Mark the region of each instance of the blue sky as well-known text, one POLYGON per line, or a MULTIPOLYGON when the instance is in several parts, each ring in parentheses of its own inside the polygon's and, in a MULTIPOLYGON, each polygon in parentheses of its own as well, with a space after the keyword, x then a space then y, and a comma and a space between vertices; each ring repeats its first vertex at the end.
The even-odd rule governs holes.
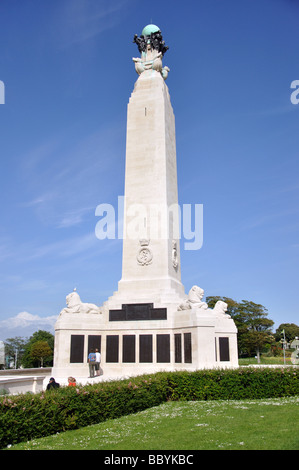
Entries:
POLYGON ((167 81, 176 118, 178 182, 180 204, 203 204, 204 217, 203 246, 199 251, 181 251, 182 280, 187 293, 194 283, 204 288, 206 295, 228 296, 238 301, 244 299, 265 305, 276 328, 282 323, 299 323, 298 307, 299 209, 299 151, 298 146, 299 106, 291 103, 291 82, 299 79, 298 50, 299 0, 168 0, 162 1, 124 0, 0 0, 0 79, 5 85, 5 104, 0 105, 1 208, 0 245, 0 340, 16 336, 28 336, 38 329, 53 330, 54 319, 65 305, 65 296, 76 287, 83 301, 101 304, 116 290, 121 274, 122 240, 98 240, 95 236, 95 208, 102 203, 117 204, 117 197, 124 194, 126 107, 137 77, 132 59, 139 54, 132 37, 151 22, 158 25, 169 48, 162 62, 171 69, 167 81))

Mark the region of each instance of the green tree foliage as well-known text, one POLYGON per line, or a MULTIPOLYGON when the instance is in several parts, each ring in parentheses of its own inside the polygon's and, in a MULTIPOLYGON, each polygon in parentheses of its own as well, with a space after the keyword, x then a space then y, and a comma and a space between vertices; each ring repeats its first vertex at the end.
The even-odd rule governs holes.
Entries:
POLYGON ((26 368, 40 367, 40 361, 39 357, 31 354, 31 351, 35 343, 40 342, 46 342, 50 349, 49 354, 43 357, 43 366, 52 366, 53 364, 54 340, 54 336, 50 333, 43 330, 39 330, 33 334, 29 339, 26 345, 24 354, 22 360, 22 366, 26 368))
POLYGON ((243 338, 245 347, 249 353, 256 351, 258 362, 260 362, 260 352, 267 344, 271 344, 274 340, 271 329, 274 324, 272 320, 266 318, 268 314, 267 309, 261 305, 246 301, 243 300, 240 304, 240 314, 243 318, 246 329, 245 334, 243 338))
POLYGON ((293 323, 283 323, 277 328, 274 337, 275 335, 275 339, 278 343, 283 337, 283 329, 284 331, 285 337, 287 342, 290 343, 296 338, 294 337, 299 337, 299 326, 293 323))
POLYGON ((24 353, 25 352, 26 344, 28 340, 24 338, 18 336, 13 338, 9 338, 4 341, 5 347, 5 355, 7 359, 8 357, 8 362, 13 361, 15 369, 16 368, 18 368, 21 364, 24 353))
MULTIPOLYGON (((43 366, 53 366, 54 340, 54 336, 50 332, 42 330, 37 330, 29 339, 21 337, 9 338, 4 341, 5 347, 5 356, 9 358, 9 361, 13 362, 13 367, 19 368, 21 366, 25 368, 30 368, 39 367, 41 362, 40 358, 43 357, 43 366), (47 354, 42 354, 42 356, 31 353, 33 346, 38 342, 45 342, 47 346, 47 354)), ((35 351, 37 348, 35 345, 35 351)))
POLYGON ((49 346, 47 342, 48 341, 36 341, 32 346, 30 351, 30 355, 34 360, 38 360, 40 363, 40 367, 43 367, 44 359, 52 355, 52 350, 49 346))

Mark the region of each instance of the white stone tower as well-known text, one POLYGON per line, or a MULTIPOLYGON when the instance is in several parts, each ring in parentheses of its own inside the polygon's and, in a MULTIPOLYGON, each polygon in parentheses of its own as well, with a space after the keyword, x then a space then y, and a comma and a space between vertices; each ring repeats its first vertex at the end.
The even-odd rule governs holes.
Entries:
POLYGON ((175 122, 168 89, 165 83, 169 69, 162 66, 162 58, 167 49, 158 26, 149 25, 144 28, 140 37, 135 35, 134 39, 142 57, 133 59, 138 77, 128 105, 126 156, 122 275, 117 291, 101 306, 81 302, 78 292, 72 292, 66 297, 67 307, 61 311, 55 326, 55 345, 53 374, 62 384, 68 374, 86 380, 88 373, 87 357, 91 348, 98 348, 102 355, 100 380, 155 372, 161 370, 194 370, 202 368, 238 367, 237 330, 233 320, 227 313, 227 304, 219 300, 212 310, 203 300, 204 290, 195 285, 186 296, 181 282, 179 216, 176 159, 175 122))
POLYGON ((109 300, 109 305, 130 301, 145 301, 159 303, 179 303, 185 296, 181 278, 179 232, 179 218, 175 129, 175 120, 168 89, 165 80, 170 70, 166 67, 162 68, 162 57, 168 48, 164 44, 159 28, 152 24, 143 29, 141 38, 134 37, 141 52, 141 58, 134 58, 136 70, 139 75, 128 105, 127 122, 124 219, 124 231, 122 269, 122 275, 117 293, 109 300))

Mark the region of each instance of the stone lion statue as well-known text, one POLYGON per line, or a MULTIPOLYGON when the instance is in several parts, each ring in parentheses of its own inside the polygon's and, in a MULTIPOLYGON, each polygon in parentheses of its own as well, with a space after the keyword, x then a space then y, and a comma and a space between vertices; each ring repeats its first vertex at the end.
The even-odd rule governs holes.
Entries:
POLYGON ((209 308, 208 307, 207 303, 201 301, 204 295, 204 290, 199 287, 195 285, 190 290, 188 294, 188 297, 186 301, 179 305, 178 310, 186 310, 196 308, 200 308, 205 310, 209 308))
POLYGON ((67 307, 62 310, 60 314, 67 313, 77 313, 96 314, 100 314, 102 313, 99 307, 94 304, 90 303, 83 303, 80 298, 79 294, 76 292, 76 288, 75 290, 66 296, 66 301, 67 307))
POLYGON ((228 304, 223 301, 217 301, 214 307, 213 312, 217 314, 218 315, 224 315, 229 318, 231 318, 231 316, 230 315, 225 312, 227 312, 228 304))

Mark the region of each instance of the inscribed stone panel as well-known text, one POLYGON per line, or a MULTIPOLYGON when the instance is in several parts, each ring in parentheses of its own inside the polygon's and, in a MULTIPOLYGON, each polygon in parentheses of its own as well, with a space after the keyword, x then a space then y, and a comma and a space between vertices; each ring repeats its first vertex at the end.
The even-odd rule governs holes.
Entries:
POLYGON ((83 363, 84 347, 84 335, 71 335, 70 356, 70 363, 83 363))
POLYGON ((157 362, 160 363, 169 363, 170 361, 170 335, 168 334, 158 334, 157 337, 157 362))
POLYGON ((139 338, 139 362, 143 363, 146 362, 152 362, 152 335, 140 335, 139 338))
POLYGON ((220 361, 228 361, 230 360, 229 349, 229 338, 227 337, 219 337, 219 345, 220 361))
POLYGON ((192 348, 191 333, 184 333, 184 362, 187 363, 192 363, 192 348))
POLYGON ((174 335, 175 345, 175 363, 181 363, 182 361, 182 336, 180 333, 174 335))
POLYGON ((124 335, 123 338, 123 354, 122 361, 128 363, 134 363, 135 361, 135 346, 136 340, 135 335, 124 335))
POLYGON ((106 362, 109 363, 117 363, 119 360, 119 336, 117 335, 107 335, 106 340, 106 362))

